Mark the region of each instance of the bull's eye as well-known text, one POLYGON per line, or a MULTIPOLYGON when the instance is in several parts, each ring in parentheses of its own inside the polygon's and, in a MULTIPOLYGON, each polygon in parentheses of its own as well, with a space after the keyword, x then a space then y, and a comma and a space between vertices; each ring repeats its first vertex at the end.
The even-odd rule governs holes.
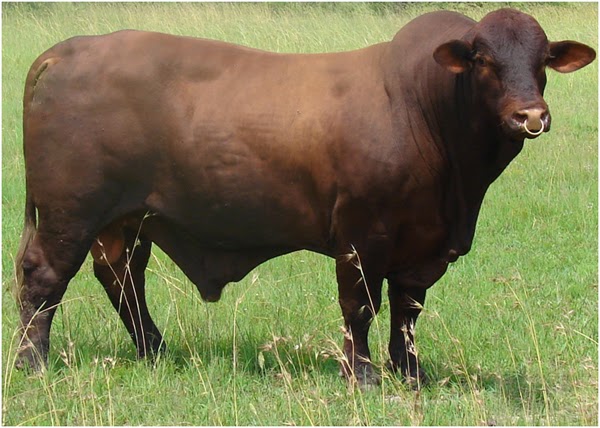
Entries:
POLYGON ((480 56, 479 56, 477 57, 476 58, 476 64, 481 67, 485 67, 487 66, 487 62, 485 58, 480 56))

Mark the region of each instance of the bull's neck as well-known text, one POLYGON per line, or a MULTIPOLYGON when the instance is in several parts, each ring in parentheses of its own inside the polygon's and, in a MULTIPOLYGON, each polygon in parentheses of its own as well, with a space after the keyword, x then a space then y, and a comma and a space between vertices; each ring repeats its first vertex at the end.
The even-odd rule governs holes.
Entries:
POLYGON ((511 141, 503 138, 497 120, 491 115, 486 113, 484 105, 469 73, 455 75, 448 72, 432 61, 427 61, 415 76, 414 83, 409 90, 414 101, 419 107, 408 112, 411 122, 425 124, 429 130, 427 141, 420 141, 416 144, 431 144, 442 157, 442 182, 445 187, 443 209, 448 223, 452 225, 448 245, 461 254, 466 253, 470 248, 475 232, 475 226, 484 195, 491 184, 522 149, 524 143, 511 141))

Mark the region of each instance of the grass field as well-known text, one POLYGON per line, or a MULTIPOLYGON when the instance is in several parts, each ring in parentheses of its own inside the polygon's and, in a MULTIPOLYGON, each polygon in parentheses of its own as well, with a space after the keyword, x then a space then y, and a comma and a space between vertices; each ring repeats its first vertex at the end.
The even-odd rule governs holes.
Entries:
MULTIPOLYGON (((22 92, 27 69, 40 52, 69 36, 134 28, 220 39, 279 52, 311 52, 347 50, 390 39, 403 24, 418 14, 443 7, 458 10, 477 19, 500 4, 295 5, 291 4, 4 4, 2 33, 2 416, 4 425, 382 425, 598 425, 598 206, 597 63, 569 76, 550 72, 546 97, 553 114, 553 132, 531 142, 489 191, 480 218, 472 253, 458 261, 431 290, 417 329, 417 344, 422 364, 433 382, 419 393, 409 390, 396 377, 384 376, 382 386, 365 392, 348 387, 338 375, 342 319, 338 304, 333 260, 305 251, 264 263, 239 283, 227 286, 220 303, 204 304, 194 287, 165 255, 155 249, 149 268, 147 287, 150 309, 171 350, 154 364, 135 361, 135 349, 87 262, 72 282, 53 324, 49 371, 39 376, 13 370, 18 314, 10 291, 14 282, 13 262, 23 221, 24 175, 22 152, 22 92)), ((597 49, 597 3, 572 4, 516 4, 539 20, 551 40, 576 39, 597 49)), ((385 299, 370 336, 374 362, 382 366, 387 358, 389 307, 385 299)))

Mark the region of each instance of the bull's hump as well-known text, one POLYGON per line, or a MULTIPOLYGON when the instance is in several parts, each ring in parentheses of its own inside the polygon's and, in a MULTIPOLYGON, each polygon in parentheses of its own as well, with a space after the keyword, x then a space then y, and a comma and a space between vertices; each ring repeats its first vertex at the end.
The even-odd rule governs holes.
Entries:
POLYGON ((445 11, 437 11, 422 15, 414 19, 400 29, 394 38, 393 43, 409 41, 413 46, 416 51, 427 49, 422 42, 433 40, 442 40, 448 38, 460 38, 470 28, 477 23, 470 18, 457 12, 445 11))

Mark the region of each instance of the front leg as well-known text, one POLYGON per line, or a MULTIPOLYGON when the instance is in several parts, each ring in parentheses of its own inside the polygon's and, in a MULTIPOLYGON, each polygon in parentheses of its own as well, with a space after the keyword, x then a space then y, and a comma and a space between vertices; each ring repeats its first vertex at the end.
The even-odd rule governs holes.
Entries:
POLYGON ((395 371, 399 370, 409 384, 413 384, 417 389, 426 382, 426 375, 419 363, 414 342, 415 325, 424 303, 427 289, 418 287, 406 288, 389 279, 388 290, 390 305, 391 329, 390 334, 389 351, 391 359, 391 369, 395 371))
POLYGON ((381 293, 383 277, 374 272, 371 265, 360 257, 354 249, 352 253, 336 257, 336 269, 339 293, 339 303, 341 307, 344 319, 346 331, 344 337, 344 352, 346 359, 341 365, 343 375, 349 380, 355 380, 362 386, 376 385, 380 383, 380 377, 374 370, 371 363, 368 342, 368 333, 372 320, 379 310, 381 302, 381 293))

